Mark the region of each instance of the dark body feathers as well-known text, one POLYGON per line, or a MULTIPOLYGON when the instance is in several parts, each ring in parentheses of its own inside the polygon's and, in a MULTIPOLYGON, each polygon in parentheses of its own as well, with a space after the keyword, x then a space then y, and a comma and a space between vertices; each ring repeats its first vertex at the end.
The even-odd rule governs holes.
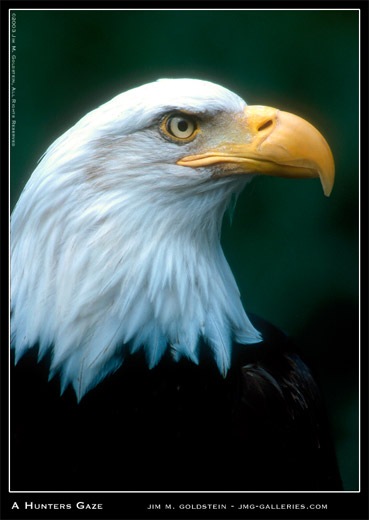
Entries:
POLYGON ((43 363, 35 367, 32 353, 24 357, 13 371, 11 381, 11 490, 84 490, 93 491, 116 490, 144 491, 167 490, 265 490, 340 490, 341 483, 323 404, 316 384, 309 370, 296 353, 292 341, 276 328, 258 318, 253 318, 254 325, 263 333, 264 342, 253 346, 234 346, 232 366, 226 379, 222 378, 213 360, 205 358, 207 349, 203 349, 199 366, 185 360, 175 364, 168 353, 156 368, 149 370, 141 354, 129 357, 118 371, 89 393, 77 405, 74 393, 70 389, 60 398, 57 379, 47 384, 47 365, 43 363))

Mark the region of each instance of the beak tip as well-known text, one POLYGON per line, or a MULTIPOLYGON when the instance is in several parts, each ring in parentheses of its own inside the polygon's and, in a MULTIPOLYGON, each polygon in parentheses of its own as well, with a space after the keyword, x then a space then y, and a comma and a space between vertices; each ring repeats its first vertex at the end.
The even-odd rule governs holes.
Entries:
POLYGON ((321 173, 319 175, 323 190, 325 196, 328 197, 330 196, 333 189, 334 183, 334 179, 335 175, 334 172, 334 168, 333 170, 329 175, 321 173))

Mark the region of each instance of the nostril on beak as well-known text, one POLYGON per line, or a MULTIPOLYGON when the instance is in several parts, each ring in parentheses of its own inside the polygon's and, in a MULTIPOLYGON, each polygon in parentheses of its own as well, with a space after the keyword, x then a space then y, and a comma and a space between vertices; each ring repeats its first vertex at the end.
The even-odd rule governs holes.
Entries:
POLYGON ((261 125, 258 129, 259 132, 266 129, 267 128, 272 125, 272 120, 269 120, 267 121, 261 125))

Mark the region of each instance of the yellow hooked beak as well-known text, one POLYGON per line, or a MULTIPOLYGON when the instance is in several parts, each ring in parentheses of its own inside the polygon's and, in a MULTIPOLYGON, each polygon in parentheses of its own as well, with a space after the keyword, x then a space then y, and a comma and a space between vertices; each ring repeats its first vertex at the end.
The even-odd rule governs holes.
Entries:
POLYGON ((333 156, 325 139, 314 126, 298 116, 269 107, 259 106, 246 106, 239 131, 239 141, 232 136, 232 142, 225 142, 213 149, 208 150, 204 153, 183 157, 176 163, 183 166, 196 167, 223 163, 221 176, 252 173, 293 178, 320 178, 325 196, 329 196, 333 188, 335 172, 333 156))

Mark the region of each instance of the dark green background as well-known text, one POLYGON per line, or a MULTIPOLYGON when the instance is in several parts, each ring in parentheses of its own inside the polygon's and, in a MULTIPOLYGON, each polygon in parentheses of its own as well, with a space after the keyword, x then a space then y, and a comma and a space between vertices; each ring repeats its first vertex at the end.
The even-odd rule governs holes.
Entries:
POLYGON ((354 10, 328 10, 124 11, 28 11, 17 11, 16 80, 16 145, 11 151, 11 202, 13 206, 38 160, 49 144, 87 112, 124 90, 161 77, 193 77, 217 82, 236 92, 250 104, 264 104, 296 113, 313 123, 323 134, 331 146, 336 161, 336 183, 330 199, 324 197, 318 180, 301 181, 263 177, 255 180, 241 196, 231 226, 225 221, 222 240, 225 252, 238 282, 246 308, 264 317, 296 337, 322 386, 329 412, 345 489, 358 490, 358 103, 359 46, 358 39, 359 12, 354 10))

